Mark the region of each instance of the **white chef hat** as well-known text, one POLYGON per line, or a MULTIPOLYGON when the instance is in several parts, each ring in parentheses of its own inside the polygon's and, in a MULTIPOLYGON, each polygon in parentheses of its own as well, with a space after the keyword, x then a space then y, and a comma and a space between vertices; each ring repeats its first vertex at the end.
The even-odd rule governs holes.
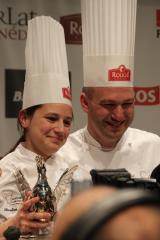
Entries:
POLYGON ((83 50, 83 57, 84 79, 84 86, 91 87, 122 86, 128 87, 133 86, 134 57, 135 36, 136 22, 136 18, 137 0, 81 0, 82 22, 83 50))
POLYGON ((23 109, 36 105, 48 103, 63 103, 71 105, 71 100, 69 82, 68 69, 66 51, 64 33, 63 27, 57 21, 52 18, 48 16, 40 16, 34 18, 28 22, 28 31, 27 36, 25 53, 26 67, 26 73, 24 86, 23 101, 23 109))

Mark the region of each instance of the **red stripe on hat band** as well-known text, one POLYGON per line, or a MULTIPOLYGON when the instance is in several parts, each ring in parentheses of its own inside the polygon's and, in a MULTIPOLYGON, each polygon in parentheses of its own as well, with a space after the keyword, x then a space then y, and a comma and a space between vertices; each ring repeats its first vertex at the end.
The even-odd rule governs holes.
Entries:
POLYGON ((71 94, 70 88, 69 87, 67 88, 62 88, 63 97, 68 99, 71 100, 72 99, 71 94))

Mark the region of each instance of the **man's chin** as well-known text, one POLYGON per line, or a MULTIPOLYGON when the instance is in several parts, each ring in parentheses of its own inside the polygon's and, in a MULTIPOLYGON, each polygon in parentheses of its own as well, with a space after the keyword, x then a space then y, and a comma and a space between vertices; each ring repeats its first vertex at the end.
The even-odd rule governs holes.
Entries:
POLYGON ((123 124, 118 126, 110 125, 108 124, 107 128, 109 132, 112 132, 114 134, 119 134, 117 135, 121 134, 120 135, 124 133, 126 129, 126 126, 123 124))
POLYGON ((123 135, 126 129, 122 128, 124 129, 119 129, 109 130, 107 131, 107 135, 108 135, 112 138, 117 140, 121 140, 120 139, 123 135))

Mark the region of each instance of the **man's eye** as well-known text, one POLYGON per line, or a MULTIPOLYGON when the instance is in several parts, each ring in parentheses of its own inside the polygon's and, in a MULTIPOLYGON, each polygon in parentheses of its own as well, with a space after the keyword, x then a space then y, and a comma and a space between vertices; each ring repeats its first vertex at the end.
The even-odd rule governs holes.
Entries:
POLYGON ((116 105, 111 103, 106 103, 108 104, 101 104, 102 107, 110 110, 116 108, 116 105))
POLYGON ((133 104, 133 102, 126 102, 128 103, 123 103, 122 106, 124 109, 131 107, 133 104))

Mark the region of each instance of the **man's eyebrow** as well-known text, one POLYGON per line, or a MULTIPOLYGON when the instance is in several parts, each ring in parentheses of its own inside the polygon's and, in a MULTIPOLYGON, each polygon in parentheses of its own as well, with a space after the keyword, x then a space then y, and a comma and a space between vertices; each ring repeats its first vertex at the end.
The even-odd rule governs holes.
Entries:
POLYGON ((106 99, 100 101, 100 104, 111 104, 109 103, 117 104, 122 103, 122 104, 126 102, 130 102, 134 101, 134 98, 128 98, 130 99, 126 99, 121 102, 122 101, 117 101, 109 99, 108 100, 106 99))

